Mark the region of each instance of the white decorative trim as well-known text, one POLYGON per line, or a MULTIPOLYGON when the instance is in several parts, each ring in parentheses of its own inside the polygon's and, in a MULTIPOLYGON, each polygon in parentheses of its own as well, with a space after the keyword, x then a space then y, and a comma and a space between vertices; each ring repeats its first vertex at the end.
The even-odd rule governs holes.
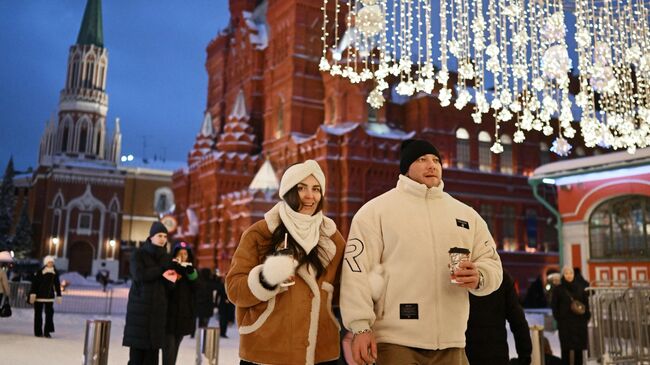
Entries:
POLYGON ((261 285, 259 277, 261 270, 262 272, 263 265, 261 264, 252 269, 249 273, 247 282, 250 289, 252 293, 258 300, 263 301, 267 301, 275 297, 278 293, 280 289, 279 285, 275 290, 268 290, 261 285))
POLYGON ((595 268, 595 272, 596 280, 599 281, 611 281, 612 279, 610 269, 610 267, 603 266, 599 266, 595 268))
MULTIPOLYGON (((624 179, 606 183, 598 186, 587 193, 583 196, 573 212, 569 213, 562 214, 562 218, 568 218, 577 216, 577 215, 585 201, 592 195, 601 190, 614 185, 624 185, 632 183, 635 183, 643 185, 650 185, 649 181, 640 180, 636 179, 624 179)), ((609 200, 617 196, 609 196, 604 200, 609 200)), ((619 195, 629 195, 629 193, 623 193, 619 195)), ((593 204, 593 207, 595 207, 599 204, 593 204)), ((587 214, 584 215, 587 216, 587 214)))
POLYGON ((94 209, 98 209, 102 213, 106 211, 106 207, 101 201, 94 197, 91 190, 91 185, 87 183, 85 191, 81 196, 71 200, 66 208, 71 209, 76 207, 83 211, 91 211, 94 209))
POLYGON ((254 323, 248 326, 243 326, 239 327, 239 331, 240 335, 244 335, 249 334, 259 329, 266 321, 270 315, 273 311, 275 306, 276 298, 274 297, 267 302, 267 307, 261 315, 257 319, 254 323))
POLYGON ((341 330, 340 324, 338 320, 334 315, 332 309, 332 303, 334 291, 334 289, 333 285, 329 283, 324 281, 321 286, 323 290, 327 291, 327 310, 330 317, 339 331, 341 330))
POLYGON ((107 105, 103 105, 96 102, 92 102, 72 99, 73 100, 64 100, 69 98, 65 98, 59 103, 59 108, 61 112, 83 112, 96 113, 101 115, 106 116, 108 109, 107 105))
POLYGON ((314 296, 311 302, 311 307, 309 328, 308 337, 308 345, 306 351, 305 365, 313 365, 315 360, 315 355, 317 334, 320 311, 320 303, 321 297, 319 288, 315 278, 315 274, 311 272, 313 270, 308 270, 304 264, 298 271, 297 273, 305 282, 311 290, 314 296))
POLYGON ((648 271, 646 267, 632 267, 631 270, 631 280, 634 281, 641 281, 645 282, 648 281, 648 271))

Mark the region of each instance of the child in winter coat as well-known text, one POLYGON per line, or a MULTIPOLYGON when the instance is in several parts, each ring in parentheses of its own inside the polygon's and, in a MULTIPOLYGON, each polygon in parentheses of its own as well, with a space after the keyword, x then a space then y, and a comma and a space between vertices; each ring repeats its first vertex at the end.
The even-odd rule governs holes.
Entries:
POLYGON ((50 338, 52 332, 55 332, 53 320, 54 311, 53 306, 55 299, 60 305, 61 301, 61 293, 59 277, 58 273, 54 265, 55 260, 53 256, 46 256, 43 261, 44 266, 34 274, 30 291, 29 299, 29 303, 34 305, 35 316, 34 317, 34 333, 36 337, 45 337, 50 338), (42 314, 44 309, 45 311, 45 325, 43 328, 43 323, 42 314))
POLYGON ((272 364, 276 365, 335 364, 339 356, 339 324, 331 310, 345 243, 334 222, 322 213, 323 198, 326 186, 325 177, 317 162, 308 160, 288 168, 280 181, 279 194, 282 200, 264 215, 264 219, 254 224, 243 233, 226 278, 226 288, 229 299, 235 304, 240 336, 240 364, 272 364))

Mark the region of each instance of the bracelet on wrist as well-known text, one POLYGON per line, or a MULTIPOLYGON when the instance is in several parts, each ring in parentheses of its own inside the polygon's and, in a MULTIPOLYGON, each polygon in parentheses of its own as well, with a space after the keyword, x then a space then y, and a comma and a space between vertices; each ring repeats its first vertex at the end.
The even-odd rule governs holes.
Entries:
POLYGON ((372 330, 368 328, 369 329, 366 329, 354 332, 353 335, 355 336, 367 333, 372 333, 372 330))

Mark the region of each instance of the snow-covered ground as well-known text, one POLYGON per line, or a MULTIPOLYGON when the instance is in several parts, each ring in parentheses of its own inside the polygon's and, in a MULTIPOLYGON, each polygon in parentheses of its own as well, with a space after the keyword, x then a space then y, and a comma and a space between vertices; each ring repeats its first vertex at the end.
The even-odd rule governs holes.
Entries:
MULTIPOLYGON (((80 364, 82 360, 85 333, 86 319, 106 319, 111 320, 111 336, 109 348, 109 364, 126 364, 128 360, 128 348, 121 345, 124 326, 124 315, 115 315, 106 317, 80 314, 55 313, 54 318, 56 332, 52 334, 53 338, 38 338, 33 336, 33 308, 14 308, 12 317, 6 318, 0 318, 0 364, 5 365, 23 364, 28 365, 44 364, 57 365, 80 364)), ((235 328, 231 327, 228 331, 228 339, 220 338, 220 351, 218 364, 223 365, 239 364, 238 351, 239 339, 235 328)), ((183 340, 179 351, 177 364, 195 364, 195 356, 196 340, 188 337, 183 340)), ((210 326, 217 326, 214 318, 210 321, 210 326)))
MULTIPOLYGON (((108 360, 108 364, 127 364, 129 355, 128 347, 122 347, 122 336, 124 329, 124 315, 126 304, 125 298, 128 288, 115 288, 112 316, 72 313, 62 313, 67 307, 61 307, 57 313, 55 305, 54 323, 56 330, 52 338, 33 337, 34 312, 32 308, 13 308, 13 315, 8 318, 0 318, 0 365, 19 364, 33 365, 47 364, 52 365, 81 363, 83 352, 86 321, 90 319, 107 319, 111 321, 111 336, 108 360)), ((228 339, 219 338, 219 365, 239 365, 238 348, 240 339, 234 326, 228 329, 228 339)), ((188 337, 182 341, 178 356, 178 364, 195 364, 196 340, 188 337)), ((549 339, 554 354, 559 356, 560 348, 557 331, 543 333, 549 339)), ((534 313, 527 313, 527 318, 530 325, 544 325, 543 314, 534 313)), ((78 306, 90 303, 80 298, 75 299, 72 290, 64 295, 64 301, 70 303, 79 300, 78 306)), ((511 357, 516 357, 513 335, 508 331, 508 340, 511 357)), ((218 326, 214 317, 210 321, 210 326, 218 326)), ((98 296, 102 289, 97 288, 98 296)))

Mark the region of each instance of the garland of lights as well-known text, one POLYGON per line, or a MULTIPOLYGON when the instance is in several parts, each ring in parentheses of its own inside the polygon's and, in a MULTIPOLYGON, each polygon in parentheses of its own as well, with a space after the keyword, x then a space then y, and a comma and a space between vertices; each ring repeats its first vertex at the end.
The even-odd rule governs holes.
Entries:
POLYGON ((522 144, 527 132, 538 131, 548 136, 556 134, 551 151, 566 156, 572 148, 569 142, 576 134, 575 121, 579 116, 581 132, 587 147, 601 146, 627 150, 631 153, 650 144, 650 30, 648 26, 648 10, 644 0, 579 0, 569 5, 560 0, 489 0, 485 3, 472 0, 439 0, 439 13, 435 16, 432 0, 323 0, 323 51, 319 66, 321 71, 346 78, 353 83, 372 81, 374 85, 366 101, 374 108, 381 108, 385 102, 385 92, 389 87, 388 78, 398 80, 394 90, 400 95, 411 96, 419 93, 436 94, 442 106, 471 107, 473 122, 480 123, 489 112, 495 120, 495 141, 490 150, 495 153, 503 152, 499 134, 501 123, 514 123, 513 142, 522 144), (578 65, 571 64, 564 8, 571 7, 576 16, 575 36, 577 44, 578 65), (580 92, 574 100, 581 113, 575 115, 569 91, 569 75, 575 65, 579 73, 580 92), (434 65, 434 35, 433 22, 439 19, 438 66, 434 65), (458 71, 457 85, 448 84, 452 67, 458 71))

